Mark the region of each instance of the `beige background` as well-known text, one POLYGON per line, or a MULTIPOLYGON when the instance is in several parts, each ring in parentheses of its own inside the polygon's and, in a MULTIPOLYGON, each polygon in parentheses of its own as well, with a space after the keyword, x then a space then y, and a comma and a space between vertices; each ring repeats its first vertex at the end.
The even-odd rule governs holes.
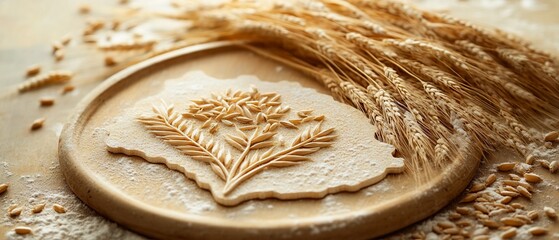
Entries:
MULTIPOLYGON (((89 54, 93 50, 81 47, 73 51, 60 63, 54 63, 51 56, 50 43, 68 33, 78 33, 84 25, 85 19, 76 12, 77 7, 82 1, 60 0, 45 1, 27 0, 0 1, 0 176, 0 182, 10 182, 9 192, 0 196, 0 239, 13 236, 8 233, 14 224, 31 225, 36 224, 41 226, 43 235, 55 238, 78 238, 86 236, 100 238, 138 237, 97 215, 75 198, 66 186, 58 167, 57 150, 57 139, 63 124, 77 102, 86 94, 114 71, 103 68, 101 56, 89 54), (24 80, 24 70, 28 65, 39 63, 46 69, 60 69, 69 68, 81 70, 73 82, 77 87, 77 91, 61 96, 57 87, 50 88, 21 95, 17 94, 15 86, 24 80), (69 211, 65 216, 59 216, 49 211, 39 217, 27 216, 12 221, 4 212, 12 204, 30 206, 41 201, 55 202, 66 206, 69 211), (44 129, 32 133, 28 132, 28 126, 34 119, 45 116, 47 120, 44 129), (43 96, 52 96, 56 98, 56 104, 49 108, 39 108, 38 99, 43 96)), ((499 27, 522 36, 534 42, 536 46, 559 53, 559 1, 551 0, 544 1, 530 0, 417 0, 413 2, 421 7, 450 13, 452 15, 480 24, 499 27)), ((559 203, 554 199, 559 199, 557 176, 546 175, 549 183, 530 205, 537 206, 548 205, 559 209, 559 203)), ((95 15, 100 16, 111 12, 111 6, 117 6, 117 0, 90 1, 95 15)), ((499 161, 510 160, 506 154, 488 156, 482 167, 482 173, 499 161)))

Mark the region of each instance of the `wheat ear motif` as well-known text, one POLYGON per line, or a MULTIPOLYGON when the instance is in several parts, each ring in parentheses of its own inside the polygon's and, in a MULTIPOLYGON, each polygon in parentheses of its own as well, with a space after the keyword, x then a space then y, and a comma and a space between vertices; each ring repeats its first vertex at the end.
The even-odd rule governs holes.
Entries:
MULTIPOLYGON (((225 142, 240 154, 236 158, 225 146, 215 139, 213 134, 206 134, 192 123, 196 121, 208 121, 204 119, 197 119, 191 120, 187 119, 180 113, 175 110, 173 105, 167 105, 163 100, 160 105, 152 108, 154 115, 138 117, 138 121, 143 124, 150 133, 195 160, 208 163, 215 174, 225 182, 223 192, 224 196, 230 193, 241 184, 255 175, 270 168, 280 168, 298 165, 311 160, 309 155, 331 145, 336 137, 333 133, 335 128, 322 129, 322 122, 325 116, 320 116, 316 122, 302 131, 294 138, 289 146, 278 149, 277 142, 273 139, 278 133, 278 129, 287 130, 299 130, 299 127, 285 126, 285 128, 277 128, 270 130, 269 123, 263 128, 256 126, 249 128, 232 125, 235 129, 236 134, 225 134, 225 142)), ((304 121, 289 120, 300 125, 304 121)), ((254 114, 254 118, 258 118, 258 114, 254 114)), ((252 114, 246 118, 252 118, 252 114)), ((310 118, 306 115, 301 117, 310 118)))

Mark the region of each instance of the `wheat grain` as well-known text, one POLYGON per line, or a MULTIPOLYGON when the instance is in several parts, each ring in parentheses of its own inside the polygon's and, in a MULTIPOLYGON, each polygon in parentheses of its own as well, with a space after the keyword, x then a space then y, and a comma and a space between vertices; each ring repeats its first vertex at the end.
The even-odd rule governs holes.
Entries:
POLYGON ((503 232, 500 236, 502 239, 509 239, 514 238, 517 234, 517 229, 515 228, 511 228, 507 230, 503 232))
POLYGON ((63 49, 59 49, 54 52, 54 57, 56 62, 59 62, 63 60, 65 56, 65 51, 63 49))
POLYGON ((65 94, 71 92, 75 89, 75 86, 73 85, 67 85, 63 87, 61 91, 61 94, 65 94))
POLYGON ((14 232, 19 235, 25 235, 30 234, 32 233, 32 229, 28 227, 20 226, 14 228, 14 232))
POLYGON ((20 216, 21 213, 23 209, 21 208, 23 207, 14 207, 13 209, 9 210, 8 215, 12 218, 14 218, 20 216))
POLYGON ((519 186, 516 188, 519 193, 523 196, 529 199, 532 199, 532 194, 525 188, 521 186, 519 186))
POLYGON ((35 120, 34 119, 33 123, 32 123, 30 128, 32 131, 37 130, 43 127, 44 123, 46 119, 44 118, 39 118, 35 120))
POLYGON ((110 67, 111 67, 117 64, 117 61, 111 56, 107 56, 104 58, 104 62, 105 66, 110 67))
POLYGON ((495 174, 491 174, 486 178, 485 183, 486 186, 490 186, 496 181, 497 177, 495 174))
POLYGON ((31 77, 35 76, 40 73, 41 69, 41 66, 37 64, 29 66, 26 70, 26 75, 27 77, 31 77))
POLYGON ((38 214, 36 213, 41 213, 46 205, 47 204, 41 203, 43 204, 38 204, 33 207, 31 211, 33 212, 31 213, 38 214))
POLYGON ((45 107, 54 105, 55 101, 54 98, 51 98, 45 97, 40 99, 40 106, 45 107))
POLYGON ((525 178, 527 182, 534 183, 538 183, 544 180, 540 177, 540 176, 533 173, 526 173, 525 175, 524 173, 524 178, 525 178))
POLYGON ((550 132, 545 135, 543 140, 547 142, 554 141, 559 137, 559 132, 557 131, 553 131, 551 132, 550 132))
POLYGON ((509 171, 513 170, 513 169, 516 165, 516 163, 512 162, 505 162, 507 163, 502 163, 497 166, 497 170, 507 172, 505 171, 509 171))
POLYGON ((89 4, 81 4, 78 9, 79 13, 82 14, 86 14, 90 13, 91 9, 91 8, 89 4))
POLYGON ((553 220, 557 219, 557 214, 555 210, 555 209, 546 206, 545 208, 544 206, 544 210, 543 208, 545 214, 548 218, 553 220))
POLYGON ((3 183, 1 184, 0 185, 0 194, 4 194, 8 190, 9 186, 7 183, 3 183))
POLYGON ((559 161, 555 160, 556 161, 552 161, 549 165, 549 171, 552 173, 556 173, 558 171, 559 167, 559 161))
POLYGON ((66 210, 62 205, 58 204, 53 204, 53 210, 56 212, 60 214, 65 213, 66 213, 66 210))
POLYGON ((534 236, 542 236, 548 234, 549 231, 545 228, 541 227, 532 227, 527 230, 527 231, 534 236))

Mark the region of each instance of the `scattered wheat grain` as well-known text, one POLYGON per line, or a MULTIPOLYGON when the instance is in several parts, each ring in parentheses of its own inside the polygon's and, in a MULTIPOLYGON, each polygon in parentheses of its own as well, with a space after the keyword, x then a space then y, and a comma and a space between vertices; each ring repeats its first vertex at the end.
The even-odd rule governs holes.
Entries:
POLYGON ((559 161, 555 160, 556 161, 552 161, 549 165, 549 171, 552 173, 556 173, 559 169, 559 161))
POLYGON ((540 236, 548 234, 548 230, 546 228, 540 227, 530 227, 532 228, 528 229, 528 232, 534 236, 540 236))
POLYGON ((50 106, 54 105, 55 101, 54 98, 46 97, 40 99, 40 106, 44 107, 49 106, 50 106))
POLYGON ((556 141, 559 136, 559 132, 557 131, 553 131, 548 133, 544 136, 544 141, 547 142, 556 141))
POLYGON ((526 173, 525 172, 524 177, 527 182, 534 183, 538 183, 543 181, 542 177, 539 176, 539 175, 532 173, 526 173))
POLYGON ((37 130, 43 127, 44 123, 46 119, 44 118, 39 118, 35 120, 34 120, 32 124, 31 125, 31 129, 32 131, 37 130))
POLYGON ((4 184, 0 184, 0 194, 2 194, 6 192, 7 192, 7 191, 9 187, 10 186, 6 183, 2 183, 4 184))
POLYGON ((104 58, 104 62, 105 66, 110 67, 111 67, 117 64, 116 60, 111 56, 107 56, 104 58))
POLYGON ((66 94, 73 91, 74 89, 75 91, 75 86, 73 85, 67 85, 63 87, 61 91, 61 94, 66 94))
POLYGON ((510 171, 516 166, 516 163, 510 162, 505 162, 507 163, 502 163, 497 166, 497 169, 500 171, 505 171, 503 172, 510 171))
POLYGON ((29 66, 26 70, 26 75, 27 77, 31 77, 35 76, 40 73, 41 69, 41 66, 37 64, 29 66))
POLYGON ((517 229, 515 228, 511 228, 505 231, 500 235, 502 239, 510 239, 516 236, 517 234, 517 229))
POLYGON ((32 229, 28 227, 20 226, 14 228, 14 232, 19 235, 25 235, 30 234, 32 233, 32 229))
POLYGON ((13 218, 20 216, 23 209, 21 208, 23 207, 16 207, 12 209, 9 212, 9 216, 13 218))
POLYGON ((42 212, 46 205, 47 204, 41 203, 43 204, 38 204, 33 207, 31 211, 35 214, 40 213, 42 212))
POLYGON ((547 217, 553 220, 555 220, 557 218, 557 214, 554 208, 549 207, 545 206, 543 210, 547 217))
POLYGON ((78 10, 80 14, 85 14, 83 15, 90 13, 91 9, 90 5, 86 4, 81 4, 78 9, 78 10))
POLYGON ((62 205, 56 204, 53 205, 53 210, 56 212, 61 214, 66 212, 65 208, 62 205))

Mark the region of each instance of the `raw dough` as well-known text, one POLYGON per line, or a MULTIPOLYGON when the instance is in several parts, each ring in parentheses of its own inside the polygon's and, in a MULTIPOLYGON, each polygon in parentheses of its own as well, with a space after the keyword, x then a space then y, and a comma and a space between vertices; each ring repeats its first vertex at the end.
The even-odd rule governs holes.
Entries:
MULTIPOLYGON (((137 102, 133 107, 124 110, 120 116, 107 124, 106 128, 109 134, 106 140, 107 148, 110 152, 138 156, 152 163, 162 163, 171 169, 179 171, 194 181, 202 188, 209 190, 217 203, 232 206, 251 199, 277 198, 282 199, 321 198, 328 194, 344 191, 356 191, 381 181, 388 173, 401 173, 404 168, 403 159, 392 157, 393 146, 377 141, 374 137, 375 128, 361 112, 336 101, 330 96, 319 93, 312 89, 306 89, 294 83, 285 82, 275 83, 261 81, 252 76, 241 76, 236 79, 226 80, 213 79, 202 72, 190 72, 182 78, 167 81, 164 90, 158 95, 149 97, 137 102), (138 118, 155 117, 153 107, 166 109, 163 104, 174 105, 173 112, 186 113, 192 99, 210 98, 211 94, 223 94, 228 89, 245 91, 249 91, 252 87, 258 89, 260 93, 275 92, 281 96, 281 106, 288 106, 292 109, 279 120, 300 119, 298 113, 302 110, 312 110, 311 116, 325 116, 321 124, 321 132, 333 127, 336 137, 329 146, 307 155, 309 159, 293 166, 265 168, 224 192, 225 182, 207 162, 196 160, 150 132, 145 124, 138 118)), ((226 136, 239 134, 234 127, 228 127, 221 123, 218 131, 212 134, 206 128, 202 129, 203 120, 191 120, 187 123, 200 130, 205 140, 212 139, 222 148, 230 152, 233 160, 242 153, 224 141, 226 136)), ((276 152, 288 148, 296 137, 309 128, 314 129, 321 121, 310 121, 303 124, 297 129, 279 127, 276 134, 271 138, 276 146, 276 152)), ((269 149, 255 150, 261 154, 269 149)), ((255 130, 246 130, 248 136, 255 130)), ((247 126, 239 123, 238 127, 247 126)))

